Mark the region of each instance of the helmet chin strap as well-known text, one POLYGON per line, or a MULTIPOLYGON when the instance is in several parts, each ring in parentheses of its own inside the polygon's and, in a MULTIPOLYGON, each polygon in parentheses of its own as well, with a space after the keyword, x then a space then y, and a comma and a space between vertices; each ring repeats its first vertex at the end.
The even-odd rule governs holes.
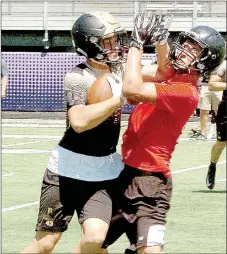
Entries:
POLYGON ((202 69, 190 67, 195 64, 197 64, 195 63, 199 60, 196 59, 190 63, 189 66, 186 66, 182 64, 182 65, 178 63, 174 60, 172 61, 174 68, 183 70, 187 70, 189 74, 191 71, 191 70, 198 71, 196 72, 201 72, 202 70, 202 69))

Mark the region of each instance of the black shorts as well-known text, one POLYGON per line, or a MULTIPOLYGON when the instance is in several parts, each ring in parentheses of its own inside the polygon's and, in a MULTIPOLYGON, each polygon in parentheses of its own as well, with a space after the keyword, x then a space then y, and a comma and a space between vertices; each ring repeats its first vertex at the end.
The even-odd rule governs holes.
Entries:
POLYGON ((216 118, 217 140, 221 142, 223 142, 227 141, 226 135, 227 129, 227 109, 226 100, 222 100, 219 104, 218 110, 216 118))
POLYGON ((89 218, 99 218, 109 224, 112 216, 112 201, 114 197, 114 187, 116 187, 116 180, 112 180, 99 182, 88 182, 69 178, 57 175, 47 169, 44 175, 41 192, 39 212, 38 219, 36 227, 36 231, 62 232, 66 230, 76 210, 79 222, 82 223, 89 218))
MULTIPOLYGON (((144 172, 126 165, 125 168, 120 175, 119 179, 118 190, 123 194, 118 202, 119 206, 118 213, 112 218, 109 230, 105 241, 103 245, 104 248, 116 241, 125 232, 131 244, 136 246, 136 248, 145 247, 150 244, 149 240, 151 239, 150 235, 154 228, 157 229, 157 233, 163 230, 163 236, 164 234, 167 213, 170 207, 170 202, 172 194, 172 179, 170 178, 166 179, 162 173, 156 173, 144 172)), ((163 245, 162 240, 157 240, 157 244, 163 245)))

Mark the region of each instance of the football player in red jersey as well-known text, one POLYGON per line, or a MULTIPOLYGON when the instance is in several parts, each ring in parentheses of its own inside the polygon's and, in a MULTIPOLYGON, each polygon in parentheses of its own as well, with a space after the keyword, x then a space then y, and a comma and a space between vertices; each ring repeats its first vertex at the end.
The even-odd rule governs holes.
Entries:
POLYGON ((197 26, 186 32, 182 32, 169 50, 167 42, 168 32, 168 27, 172 19, 172 15, 152 15, 148 17, 145 13, 137 15, 128 54, 125 74, 123 82, 123 93, 128 100, 138 104, 132 112, 130 116, 127 129, 123 136, 122 153, 125 166, 119 177, 119 190, 123 195, 119 202, 121 212, 114 218, 104 245, 106 247, 118 237, 116 232, 117 222, 121 220, 121 230, 126 233, 134 250, 138 253, 159 253, 163 251, 166 216, 169 209, 172 192, 172 184, 170 166, 170 160, 183 127, 196 108, 198 101, 198 94, 197 81, 201 74, 212 71, 224 60, 225 52, 225 44, 221 34, 211 27, 203 26, 197 26), (141 62, 143 51, 143 45, 148 41, 156 45, 158 60, 156 70, 153 66, 152 72, 141 70, 141 62), (146 74, 146 79, 141 75, 146 74))

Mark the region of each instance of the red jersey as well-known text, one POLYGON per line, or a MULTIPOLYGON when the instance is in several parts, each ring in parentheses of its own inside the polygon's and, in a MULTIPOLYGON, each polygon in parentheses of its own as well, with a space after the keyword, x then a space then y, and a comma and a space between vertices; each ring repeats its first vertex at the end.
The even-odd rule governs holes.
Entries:
POLYGON ((182 129, 195 109, 198 103, 197 74, 176 74, 164 83, 160 84, 155 84, 157 92, 156 105, 143 103, 139 104, 132 112, 129 119, 128 127, 123 136, 122 152, 123 158, 123 162, 127 165, 146 171, 153 172, 162 172, 166 177, 170 177, 170 160, 179 136, 181 133, 182 129))

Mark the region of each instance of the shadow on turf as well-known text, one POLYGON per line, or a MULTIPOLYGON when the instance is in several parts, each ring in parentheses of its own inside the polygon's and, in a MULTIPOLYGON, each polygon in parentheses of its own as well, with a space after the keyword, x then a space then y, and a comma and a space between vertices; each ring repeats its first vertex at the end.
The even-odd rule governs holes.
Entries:
POLYGON ((226 193, 226 190, 219 190, 221 191, 215 190, 196 190, 198 191, 193 191, 191 192, 198 193, 226 193))

